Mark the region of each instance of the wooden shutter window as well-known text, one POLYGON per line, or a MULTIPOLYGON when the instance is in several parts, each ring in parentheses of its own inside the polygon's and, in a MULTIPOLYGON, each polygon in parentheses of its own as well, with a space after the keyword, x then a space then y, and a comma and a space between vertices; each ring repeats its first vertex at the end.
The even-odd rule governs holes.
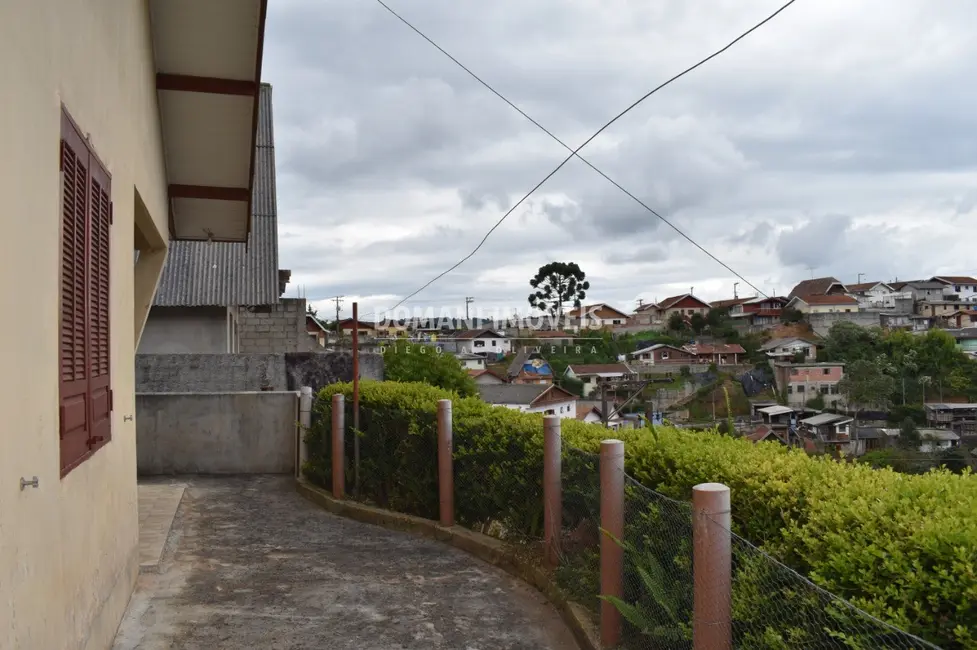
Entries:
POLYGON ((111 212, 109 176, 66 113, 62 113, 60 162, 61 178, 61 256, 59 394, 60 465, 62 477, 109 440, 112 404, 110 383, 109 288, 109 265, 111 212))

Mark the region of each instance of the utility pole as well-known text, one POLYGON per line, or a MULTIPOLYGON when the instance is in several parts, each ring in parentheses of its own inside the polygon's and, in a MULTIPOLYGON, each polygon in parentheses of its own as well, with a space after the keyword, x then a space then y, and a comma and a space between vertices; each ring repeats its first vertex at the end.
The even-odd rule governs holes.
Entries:
POLYGON ((857 284, 861 284, 861 278, 865 275, 867 274, 863 273, 858 273, 857 276, 857 284))
MULTIPOLYGON (((340 313, 344 296, 340 295, 333 298, 336 308, 336 330, 337 338, 341 337, 340 317, 340 313)), ((356 325, 354 323, 354 328, 356 325)))
POLYGON ((740 282, 735 282, 733 285, 734 295, 734 299, 738 299, 737 291, 737 287, 739 283, 740 282))
POLYGON ((469 305, 474 302, 474 297, 469 296, 465 297, 466 318, 466 322, 470 320, 469 313, 469 305))
POLYGON ((607 382, 606 378, 601 378, 600 382, 601 392, 601 417, 603 426, 607 429, 609 420, 609 414, 607 408, 607 382))

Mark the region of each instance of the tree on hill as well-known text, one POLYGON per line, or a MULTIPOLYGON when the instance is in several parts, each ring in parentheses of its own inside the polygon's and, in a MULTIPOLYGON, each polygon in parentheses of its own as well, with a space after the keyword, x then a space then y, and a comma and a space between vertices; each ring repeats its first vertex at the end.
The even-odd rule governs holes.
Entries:
POLYGON ((911 417, 906 417, 900 425, 900 430, 898 438, 898 446, 904 449, 918 451, 921 443, 921 438, 915 423, 911 417))
POLYGON ((671 331, 679 331, 683 330, 687 326, 681 314, 677 312, 673 312, 670 316, 667 323, 668 329, 671 331))
POLYGON ((591 285, 586 279, 586 273, 574 262, 552 262, 539 268, 538 272, 530 281, 530 285, 535 291, 528 296, 529 304, 533 307, 548 313, 561 321, 564 311, 564 305, 570 303, 575 308, 579 308, 591 285))
POLYGON ((691 316, 690 321, 690 325, 693 331, 697 334, 701 334, 705 328, 707 324, 706 318, 700 313, 696 312, 691 316))
POLYGON ((895 380, 887 372, 885 357, 871 360, 867 359, 860 359, 848 364, 845 369, 845 375, 838 385, 840 392, 846 396, 846 400, 849 408, 854 410, 856 420, 860 411, 870 408, 882 410, 887 410, 892 402, 892 398, 895 388, 895 380))
POLYGON ((387 380, 402 382, 421 382, 456 392, 464 397, 477 395, 477 388, 473 379, 463 367, 456 357, 446 353, 439 353, 433 346, 390 346, 384 352, 384 374, 387 380))

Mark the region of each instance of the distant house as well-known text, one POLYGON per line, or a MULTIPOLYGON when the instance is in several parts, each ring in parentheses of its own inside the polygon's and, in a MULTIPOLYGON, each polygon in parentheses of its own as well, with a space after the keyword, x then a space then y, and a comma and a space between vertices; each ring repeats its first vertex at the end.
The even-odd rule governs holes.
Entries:
POLYGON ((540 353, 528 348, 523 348, 516 355, 507 370, 507 381, 518 384, 553 384, 554 374, 549 364, 540 353))
POLYGON ((823 277, 803 281, 797 284, 787 296, 788 300, 798 297, 817 296, 840 295, 849 294, 848 288, 837 279, 833 277, 823 277))
POLYGON ((826 406, 830 407, 845 400, 837 384, 843 379, 845 363, 820 363, 816 362, 795 364, 774 362, 774 371, 777 389, 786 392, 788 406, 803 407, 807 401, 821 395, 824 399, 826 406))
POLYGON ((860 310, 890 310, 896 308, 896 299, 903 293, 896 291, 891 285, 881 282, 870 282, 847 285, 849 293, 858 301, 860 310))
POLYGON ((927 424, 933 427, 944 427, 949 428, 960 435, 969 438, 977 437, 977 403, 927 403, 924 405, 927 424))
POLYGON ((647 315, 649 321, 666 324, 673 314, 678 314, 686 319, 697 313, 704 316, 710 311, 712 305, 690 294, 684 294, 664 299, 655 304, 644 305, 636 311, 635 316, 639 318, 641 314, 647 315))
POLYGON ((636 374, 626 363, 612 363, 610 364, 572 364, 567 367, 564 376, 579 379, 583 384, 583 396, 588 397, 596 391, 601 381, 607 381, 611 383, 615 381, 627 380, 633 378, 636 374))
POLYGON ((461 364, 464 369, 469 370, 484 370, 486 367, 486 360, 484 356, 468 353, 458 353, 454 355, 461 364))
MULTIPOLYGON (((355 326, 358 331, 356 335, 360 338, 376 338, 376 328, 375 324, 360 320, 355 326)), ((338 326, 342 336, 349 338, 354 330, 354 322, 352 318, 339 320, 338 326)))
POLYGON ((789 301, 786 297, 756 297, 745 299, 730 307, 729 312, 730 317, 738 321, 748 322, 751 326, 762 327, 774 326, 780 322, 783 310, 789 301))
POLYGON ((683 349, 689 353, 694 358, 696 363, 705 364, 728 365, 734 365, 740 363, 746 354, 745 348, 738 344, 714 343, 694 343, 683 346, 683 349))
POLYGON ((806 314, 840 312, 859 312, 859 304, 857 299, 845 294, 813 294, 805 296, 794 296, 786 306, 806 314))
POLYGON ((542 345, 557 346, 568 346, 573 344, 574 335, 561 330, 538 330, 533 333, 533 338, 538 339, 542 345))
POLYGON ((789 360, 799 353, 803 353, 805 361, 816 361, 816 356, 817 344, 810 340, 798 337, 774 339, 758 348, 770 358, 782 360, 789 360))
POLYGON ((480 383, 477 388, 483 401, 491 404, 529 413, 540 413, 546 415, 557 415, 563 418, 576 418, 576 396, 552 384, 494 384, 480 383))
POLYGON ((977 279, 970 276, 936 276, 930 279, 930 282, 938 282, 944 285, 944 295, 956 295, 958 300, 964 302, 977 302, 977 279))
POLYGON ((977 310, 969 309, 960 309, 944 317, 944 321, 946 322, 948 327, 955 329, 961 329, 977 327, 977 310))
POLYGON ((566 316, 574 326, 584 329, 598 329, 624 325, 628 323, 628 315, 604 303, 599 303, 574 309, 568 312, 566 316))
POLYGON ((477 329, 475 330, 463 330, 452 337, 456 344, 457 351, 477 354, 493 358, 499 358, 508 354, 511 350, 510 339, 501 333, 490 329, 477 329))
POLYGON ((331 333, 319 319, 308 312, 305 319, 306 321, 306 331, 316 342, 320 347, 324 347, 331 333))
POLYGON ((838 452, 853 455, 861 455, 865 452, 864 443, 852 440, 852 429, 853 417, 832 413, 822 413, 799 421, 800 436, 815 440, 826 452, 838 452))
POLYGON ((961 310, 961 302, 954 300, 945 300, 925 299, 916 303, 915 310, 916 315, 923 316, 931 318, 944 320, 961 310))
POLYGON ((696 363, 696 357, 689 351, 675 346, 664 344, 654 344, 638 350, 629 355, 636 363, 652 365, 685 364, 689 364, 696 363))
POLYGON ((911 293, 912 297, 915 302, 928 301, 944 301, 946 284, 936 281, 912 281, 907 283, 902 287, 902 291, 911 293))
MULTIPOLYGON (((602 423, 602 412, 600 406, 591 404, 578 402, 576 409, 576 419, 583 422, 597 424, 602 423)), ((627 421, 619 415, 612 415, 608 421, 607 426, 610 429, 615 430, 625 426, 627 421)), ((614 409, 609 406, 609 411, 614 409)))
POLYGON ((504 379, 494 372, 487 369, 474 370, 470 368, 467 372, 474 380, 476 384, 482 384, 495 385, 507 383, 504 379))
POLYGON ((742 297, 744 298, 736 297, 738 298, 720 300, 710 303, 710 307, 713 309, 721 309, 730 310, 734 307, 753 299, 750 297, 742 297))
POLYGON ((931 428, 922 428, 918 430, 921 442, 919 451, 929 453, 951 449, 960 445, 960 436, 952 430, 931 428))

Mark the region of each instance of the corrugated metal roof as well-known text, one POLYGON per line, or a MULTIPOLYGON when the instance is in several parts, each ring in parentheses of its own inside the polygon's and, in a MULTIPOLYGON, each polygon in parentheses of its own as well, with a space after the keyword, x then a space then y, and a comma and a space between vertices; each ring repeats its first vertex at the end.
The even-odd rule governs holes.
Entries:
POLYGON ((278 268, 277 229, 277 212, 272 102, 272 87, 263 83, 260 90, 258 127, 256 143, 251 235, 247 245, 237 243, 185 241, 171 242, 167 258, 154 302, 154 306, 223 306, 276 304, 280 298, 278 268))

